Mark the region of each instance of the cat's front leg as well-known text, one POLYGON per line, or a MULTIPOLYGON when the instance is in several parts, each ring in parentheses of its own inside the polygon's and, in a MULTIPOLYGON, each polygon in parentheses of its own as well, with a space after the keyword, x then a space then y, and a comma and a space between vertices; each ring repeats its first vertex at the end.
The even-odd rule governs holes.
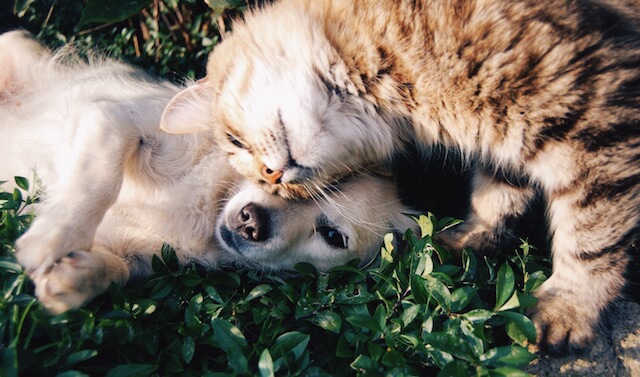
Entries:
POLYGON ((436 241, 453 251, 459 251, 466 247, 470 247, 475 251, 481 253, 494 253, 503 245, 514 238, 513 229, 518 219, 526 210, 535 194, 535 190, 531 186, 524 184, 518 184, 503 177, 492 175, 478 168, 474 173, 472 183, 471 206, 470 211, 463 223, 439 233, 436 236, 436 241))
POLYGON ((61 313, 70 309, 78 308, 106 290, 112 282, 123 286, 129 278, 129 269, 123 259, 109 252, 94 250, 90 252, 80 250, 71 252, 59 259, 45 271, 34 278, 36 289, 36 296, 48 311, 54 314, 61 313))
POLYGON ((602 196, 603 191, 597 186, 582 182, 575 185, 584 189, 551 194, 549 200, 550 229, 552 233, 553 271, 551 276, 534 294, 539 300, 532 314, 532 318, 537 329, 539 347, 546 352, 557 354, 578 351, 587 347, 594 336, 594 329, 607 306, 620 295, 625 283, 624 275, 630 263, 630 252, 637 252, 635 244, 638 240, 638 204, 633 189, 625 194, 617 192, 615 199, 602 196))

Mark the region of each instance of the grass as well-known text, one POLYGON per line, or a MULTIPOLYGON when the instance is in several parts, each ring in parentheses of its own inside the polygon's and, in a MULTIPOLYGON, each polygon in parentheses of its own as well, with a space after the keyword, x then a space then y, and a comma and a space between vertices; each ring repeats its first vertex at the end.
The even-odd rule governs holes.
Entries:
MULTIPOLYGON (((364 375, 518 376, 527 375, 520 370, 535 357, 525 347, 536 338, 532 323, 523 313, 536 301, 530 294, 547 277, 549 263, 533 253, 533 247, 524 241, 513 254, 489 258, 474 255, 468 250, 458 259, 432 241, 433 233, 451 223, 451 219, 438 220, 432 215, 416 216, 422 234, 405 233, 401 248, 387 236, 376 264, 360 270, 353 263, 322 274, 309 265, 297 265, 298 276, 286 279, 250 270, 204 271, 196 265, 179 266, 173 250, 167 245, 153 261, 154 274, 144 281, 112 289, 83 308, 55 316, 46 313, 33 295, 33 285, 14 258, 14 243, 34 219, 25 206, 35 201, 26 180, 17 178, 18 190, 0 193, 0 375, 77 376, 93 375, 120 376, 318 375, 337 376, 364 375)), ((225 0, 151 1, 126 1, 134 7, 116 7, 118 12, 107 14, 101 2, 62 0, 54 2, 15 1, 11 20, 33 32, 52 47, 67 43, 95 47, 169 79, 202 77, 206 56, 228 27, 230 18, 237 16, 247 5, 242 1, 225 0)))
MULTIPOLYGON (((310 264, 297 265, 299 276, 285 280, 279 277, 253 271, 203 271, 195 265, 179 266, 175 253, 169 246, 163 248, 153 262, 154 274, 145 281, 122 288, 114 287, 86 307, 55 316, 48 315, 34 297, 32 284, 13 257, 13 242, 33 220, 24 207, 35 200, 24 189, 0 193, 2 254, 0 258, 0 357, 4 375, 73 376, 95 375, 122 376, 316 375, 337 376, 359 375, 526 376, 520 369, 536 357, 525 349, 535 338, 534 326, 522 312, 536 301, 530 294, 545 279, 544 262, 531 253, 531 246, 524 241, 516 253, 500 258, 477 257, 467 250, 459 261, 433 242, 431 234, 450 223, 451 219, 437 220, 432 214, 416 217, 422 234, 404 233, 405 248, 395 250, 391 235, 387 235, 377 263, 361 270, 353 264, 338 267, 327 273, 318 273, 310 264)), ((26 180, 20 179, 20 186, 28 190, 26 180)))

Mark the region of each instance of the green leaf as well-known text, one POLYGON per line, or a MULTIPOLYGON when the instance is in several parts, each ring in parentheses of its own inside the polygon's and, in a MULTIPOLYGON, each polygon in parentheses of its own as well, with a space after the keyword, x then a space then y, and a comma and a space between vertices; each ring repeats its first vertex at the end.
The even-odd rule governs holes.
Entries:
POLYGON ((88 0, 78 23, 79 28, 91 23, 101 23, 108 24, 122 21, 138 13, 144 8, 150 4, 151 0, 111 0, 106 2, 99 0, 88 0))
POLYGON ((205 2, 211 9, 215 15, 221 14, 230 9, 234 9, 246 5, 245 0, 205 0, 205 2))
POLYGON ((22 203, 23 199, 22 193, 19 189, 15 188, 13 192, 13 201, 19 204, 20 203, 22 203))
POLYGON ((22 18, 28 9, 29 7, 36 0, 15 0, 14 2, 13 13, 20 18, 22 18))
POLYGON ((335 333, 339 333, 342 326, 342 320, 340 316, 336 313, 331 311, 324 311, 316 314, 312 322, 324 329, 335 333))
POLYGON ((226 303, 225 302, 222 298, 218 292, 213 286, 208 285, 204 287, 205 291, 206 292, 208 297, 212 299, 215 302, 222 305, 226 303))
POLYGON ((318 272, 316 268, 312 264, 305 262, 300 262, 295 265, 294 268, 296 271, 303 275, 311 277, 316 277, 318 276, 318 272))
POLYGON ((454 226, 463 222, 463 220, 450 217, 444 217, 444 218, 438 221, 437 224, 437 231, 442 231, 454 226))
POLYGON ((182 350, 182 357, 185 363, 189 364, 193 358, 195 351, 196 346, 193 337, 189 336, 187 336, 183 338, 182 350))
POLYGON ((375 331, 380 332, 382 331, 380 324, 375 318, 370 315, 366 314, 355 314, 357 315, 352 315, 346 318, 348 322, 357 327, 364 328, 375 331))
POLYGON ((262 284, 257 286, 250 291, 245 298, 245 301, 250 301, 256 298, 263 296, 271 291, 274 288, 270 285, 266 284, 262 284))
POLYGON ((200 285, 202 282, 202 278, 198 275, 194 273, 185 273, 180 276, 180 283, 186 287, 194 287, 200 285))
POLYGON ((416 304, 427 304, 429 301, 431 296, 426 288, 426 285, 423 277, 411 273, 410 280, 410 285, 414 300, 416 304))
POLYGON ((406 358, 404 357, 402 353, 394 349, 389 349, 383 356, 381 360, 382 364, 387 368, 393 368, 405 366, 407 362, 406 358))
POLYGON ((489 367, 522 367, 527 365, 537 357, 524 348, 516 345, 512 345, 510 346, 502 346, 491 349, 480 357, 480 361, 485 365, 489 367))
POLYGON ((510 299, 499 308, 495 311, 504 311, 516 308, 518 308, 520 305, 519 297, 517 292, 514 292, 510 299))
MULTIPOLYGON (((174 282, 169 276, 164 276, 152 282, 157 283, 153 287, 152 292, 151 290, 150 297, 153 299, 162 299, 169 295, 172 291, 174 287, 174 282)), ((155 259, 158 260, 160 259, 155 259)), ((151 282, 153 281, 148 281, 151 282)))
POLYGON ((244 374, 249 372, 248 365, 248 361, 246 356, 249 352, 249 346, 244 336, 239 329, 227 321, 219 318, 212 319, 212 326, 215 339, 219 347, 224 350, 227 355, 228 362, 231 368, 237 373, 244 374))
POLYGON ((421 231, 421 238, 428 236, 430 237, 433 236, 434 226, 434 222, 433 224, 431 217, 434 215, 429 214, 429 218, 425 215, 421 215, 416 219, 415 219, 419 226, 421 231))
POLYGON ((373 316, 378 322, 381 329, 384 329, 386 325, 387 316, 387 312, 385 307, 383 304, 379 304, 376 308, 373 316))
POLYGON ((162 260, 168 269, 172 272, 177 271, 181 268, 175 251, 169 244, 164 244, 161 250, 162 260))
POLYGON ((520 308, 527 308, 535 306, 537 304, 538 300, 536 297, 530 294, 524 293, 518 293, 518 299, 520 304, 520 308))
POLYGON ((404 327, 408 326, 416 317, 419 313, 422 306, 420 305, 411 305, 404 307, 402 311, 401 312, 400 318, 402 322, 404 327))
POLYGON ((464 318, 475 324, 483 323, 493 317, 494 313, 494 312, 484 309, 473 309, 463 315, 464 318))
POLYGON ((0 260, 0 269, 5 271, 9 271, 17 273, 22 273, 23 269, 19 264, 11 261, 4 260, 0 260))
POLYGON ((274 377, 275 373, 273 361, 268 349, 264 349, 260 356, 258 365, 260 374, 263 377, 274 377))
POLYGON ((466 248, 462 252, 462 265, 464 270, 463 274, 460 279, 462 281, 471 281, 476 277, 478 267, 476 258, 472 251, 466 248))
POLYGON ((429 253, 420 253, 420 256, 414 272, 414 274, 421 276, 426 276, 432 273, 434 269, 434 265, 432 257, 429 253))
POLYGON ((370 376, 381 375, 381 369, 377 362, 376 362, 368 356, 364 355, 360 355, 350 364, 351 368, 365 375, 370 376))
POLYGON ((489 371, 489 376, 494 377, 531 377, 533 376, 521 370, 509 367, 501 367, 489 371))
POLYGON ((307 347, 310 339, 310 335, 296 331, 288 332, 281 335, 277 338, 274 345, 271 350, 272 356, 274 359, 274 366, 275 370, 280 369, 286 362, 287 356, 292 353, 295 361, 299 361, 307 350, 307 347))
POLYGON ((73 370, 69 370, 67 371, 66 371, 56 375, 56 377, 90 377, 88 374, 82 373, 78 371, 73 370))
POLYGON ((515 285, 515 277, 512 268, 506 263, 501 266, 498 272, 497 278, 496 289, 496 304, 495 308, 497 309, 503 306, 512 295, 514 291, 515 285))
POLYGON ((98 351, 89 349, 91 350, 86 350, 75 352, 68 356, 64 363, 67 367, 87 360, 92 358, 98 355, 98 351))
POLYGON ((469 287, 468 286, 459 288, 453 291, 451 295, 451 312, 458 312, 465 308, 472 300, 476 295, 478 290, 477 288, 469 287))
POLYGON ((446 285, 439 280, 431 276, 422 277, 424 284, 425 289, 426 289, 430 296, 432 296, 444 310, 449 311, 451 307, 451 302, 452 298, 449 290, 446 285))
POLYGON ((5 201, 13 200, 13 195, 11 193, 5 192, 0 192, 0 200, 5 201))
POLYGON ((547 278, 543 270, 538 270, 529 274, 525 282, 524 291, 528 293, 532 292, 540 286, 547 278))
POLYGON ((14 178, 17 185, 19 187, 25 191, 29 191, 29 183, 27 179, 23 177, 18 176, 14 177, 14 178))
POLYGON ((437 377, 467 377, 473 375, 471 368, 468 364, 460 360, 453 360, 446 365, 438 374, 437 377))
POLYGON ((158 365, 150 364, 126 364, 124 365, 120 365, 112 369, 107 373, 105 377, 134 377, 147 376, 152 374, 158 369, 158 365))
POLYGON ((422 334, 424 342, 441 351, 445 352, 458 358, 470 362, 476 362, 476 355, 471 345, 467 341, 467 340, 460 336, 455 334, 441 333, 422 334))
POLYGON ((516 312, 506 311, 497 313, 499 315, 505 317, 516 326, 519 331, 526 337, 529 342, 533 343, 536 339, 536 332, 535 327, 532 321, 524 315, 516 312))
POLYGON ((393 233, 387 233, 384 237, 384 245, 381 249, 381 255, 380 270, 385 268, 393 263, 393 253, 394 249, 393 242, 394 237, 393 233))

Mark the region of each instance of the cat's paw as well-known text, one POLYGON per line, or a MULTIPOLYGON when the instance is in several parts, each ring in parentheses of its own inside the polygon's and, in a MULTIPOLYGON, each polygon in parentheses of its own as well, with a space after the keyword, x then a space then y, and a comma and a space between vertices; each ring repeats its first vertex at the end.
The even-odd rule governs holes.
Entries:
POLYGON ((537 344, 540 351, 553 355, 578 354, 588 347, 594 337, 594 331, 599 319, 599 310, 595 308, 588 308, 588 304, 577 298, 577 294, 569 289, 551 289, 543 285, 535 292, 538 302, 536 306, 530 313, 537 332, 537 344))
POLYGON ((53 314, 61 313, 81 306, 107 289, 111 282, 109 267, 99 254, 85 251, 73 251, 59 259, 42 273, 34 276, 33 279, 36 286, 36 295, 46 309, 53 314))
POLYGON ((435 242, 445 247, 452 252, 458 252, 467 247, 471 248, 473 251, 484 254, 495 254, 502 243, 502 238, 496 230, 481 223, 473 221, 467 221, 465 222, 440 232, 434 236, 435 242))

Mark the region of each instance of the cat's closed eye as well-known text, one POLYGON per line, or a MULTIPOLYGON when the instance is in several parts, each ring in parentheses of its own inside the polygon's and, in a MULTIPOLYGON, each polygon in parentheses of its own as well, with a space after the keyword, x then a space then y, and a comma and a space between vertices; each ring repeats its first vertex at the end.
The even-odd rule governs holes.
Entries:
POLYGON ((227 140, 235 146, 242 149, 248 149, 245 144, 238 140, 238 138, 234 136, 234 135, 228 132, 226 134, 227 140))

